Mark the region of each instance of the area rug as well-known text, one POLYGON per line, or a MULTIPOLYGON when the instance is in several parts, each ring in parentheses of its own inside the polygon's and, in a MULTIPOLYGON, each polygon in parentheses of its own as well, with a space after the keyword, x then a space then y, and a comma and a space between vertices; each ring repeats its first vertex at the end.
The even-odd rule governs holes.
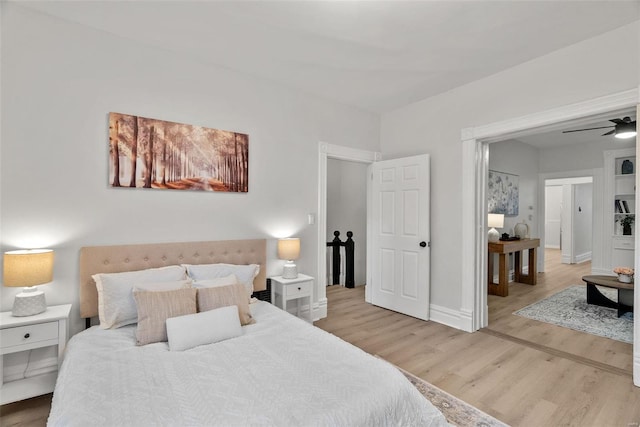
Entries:
POLYGON ((463 427, 494 427, 492 426, 508 427, 507 425, 487 414, 448 393, 400 368, 398 368, 423 396, 442 412, 448 422, 454 426, 463 427))
MULTIPOLYGON (((572 286, 553 295, 519 310, 513 313, 527 318, 544 322, 591 334, 600 336, 628 343, 633 343, 633 320, 628 316, 617 317, 617 310, 586 303, 586 286, 572 286)), ((617 290, 607 288, 597 287, 605 296, 613 301, 617 301, 617 290)))

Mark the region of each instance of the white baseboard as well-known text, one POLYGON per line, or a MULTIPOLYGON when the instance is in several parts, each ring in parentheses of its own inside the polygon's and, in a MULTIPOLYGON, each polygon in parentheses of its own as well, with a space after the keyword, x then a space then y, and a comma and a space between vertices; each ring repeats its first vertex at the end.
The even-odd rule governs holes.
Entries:
POLYGON ((325 298, 315 303, 313 308, 312 317, 313 321, 316 321, 327 317, 327 299, 325 298))
POLYGON ((592 252, 590 251, 576 256, 576 263, 581 263, 589 261, 591 261, 592 257, 592 252))
POLYGON ((468 332, 472 332, 472 312, 454 310, 446 307, 430 304, 430 320, 450 327, 468 332))
POLYGON ((546 244, 545 247, 545 249, 560 249, 560 246, 558 245, 554 245, 546 244))

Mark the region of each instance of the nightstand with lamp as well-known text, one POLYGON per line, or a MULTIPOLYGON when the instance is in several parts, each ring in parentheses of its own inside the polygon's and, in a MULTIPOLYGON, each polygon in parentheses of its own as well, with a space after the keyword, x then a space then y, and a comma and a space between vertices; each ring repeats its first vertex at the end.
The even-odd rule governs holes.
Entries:
MULTIPOLYGON (((3 285, 9 287, 26 287, 15 298, 12 312, 0 312, 0 387, 0 404, 5 404, 52 392, 55 386, 57 374, 68 337, 68 321, 72 304, 47 307, 44 292, 34 286, 52 282, 53 278, 53 251, 48 249, 26 250, 12 251, 4 253, 3 278, 3 285), (17 379, 4 383, 3 355, 47 347, 57 345, 57 366, 53 366, 51 371, 36 375, 17 379)), ((30 353, 27 357, 27 366, 24 371, 26 373, 29 367, 30 353)))
POLYGON ((278 258, 287 261, 283 268, 283 274, 280 276, 271 277, 272 285, 272 302, 277 306, 286 311, 288 301, 296 300, 297 304, 297 316, 300 317, 301 311, 301 300, 305 298, 309 308, 307 315, 307 321, 312 324, 312 299, 314 278, 297 272, 297 268, 293 260, 299 259, 300 251, 300 239, 296 238, 287 238, 278 240, 278 258))

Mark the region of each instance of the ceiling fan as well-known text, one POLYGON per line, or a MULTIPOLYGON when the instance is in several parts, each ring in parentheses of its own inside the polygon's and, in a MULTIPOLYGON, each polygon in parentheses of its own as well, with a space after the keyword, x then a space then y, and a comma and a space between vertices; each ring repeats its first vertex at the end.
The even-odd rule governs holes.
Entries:
POLYGON ((602 135, 603 136, 614 135, 614 137, 622 139, 632 138, 632 137, 636 136, 636 120, 632 121, 630 117, 627 116, 622 119, 612 119, 608 121, 614 123, 614 125, 599 127, 588 128, 572 130, 563 131, 562 133, 568 133, 592 130, 600 129, 613 128, 612 130, 602 135))

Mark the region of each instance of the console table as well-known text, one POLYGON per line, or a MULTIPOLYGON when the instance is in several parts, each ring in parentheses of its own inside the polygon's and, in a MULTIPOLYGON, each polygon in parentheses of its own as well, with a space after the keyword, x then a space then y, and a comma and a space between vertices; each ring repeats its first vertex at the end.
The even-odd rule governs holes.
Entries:
POLYGON ((514 252, 514 281, 531 285, 536 285, 537 267, 537 249, 541 241, 536 238, 533 239, 527 238, 513 241, 507 241, 489 242, 488 247, 488 295, 508 296, 509 262, 509 254, 514 252), (499 283, 493 282, 494 268, 493 254, 499 254, 499 283), (528 250, 528 275, 522 274, 522 262, 523 258, 522 253, 524 250, 528 250))

